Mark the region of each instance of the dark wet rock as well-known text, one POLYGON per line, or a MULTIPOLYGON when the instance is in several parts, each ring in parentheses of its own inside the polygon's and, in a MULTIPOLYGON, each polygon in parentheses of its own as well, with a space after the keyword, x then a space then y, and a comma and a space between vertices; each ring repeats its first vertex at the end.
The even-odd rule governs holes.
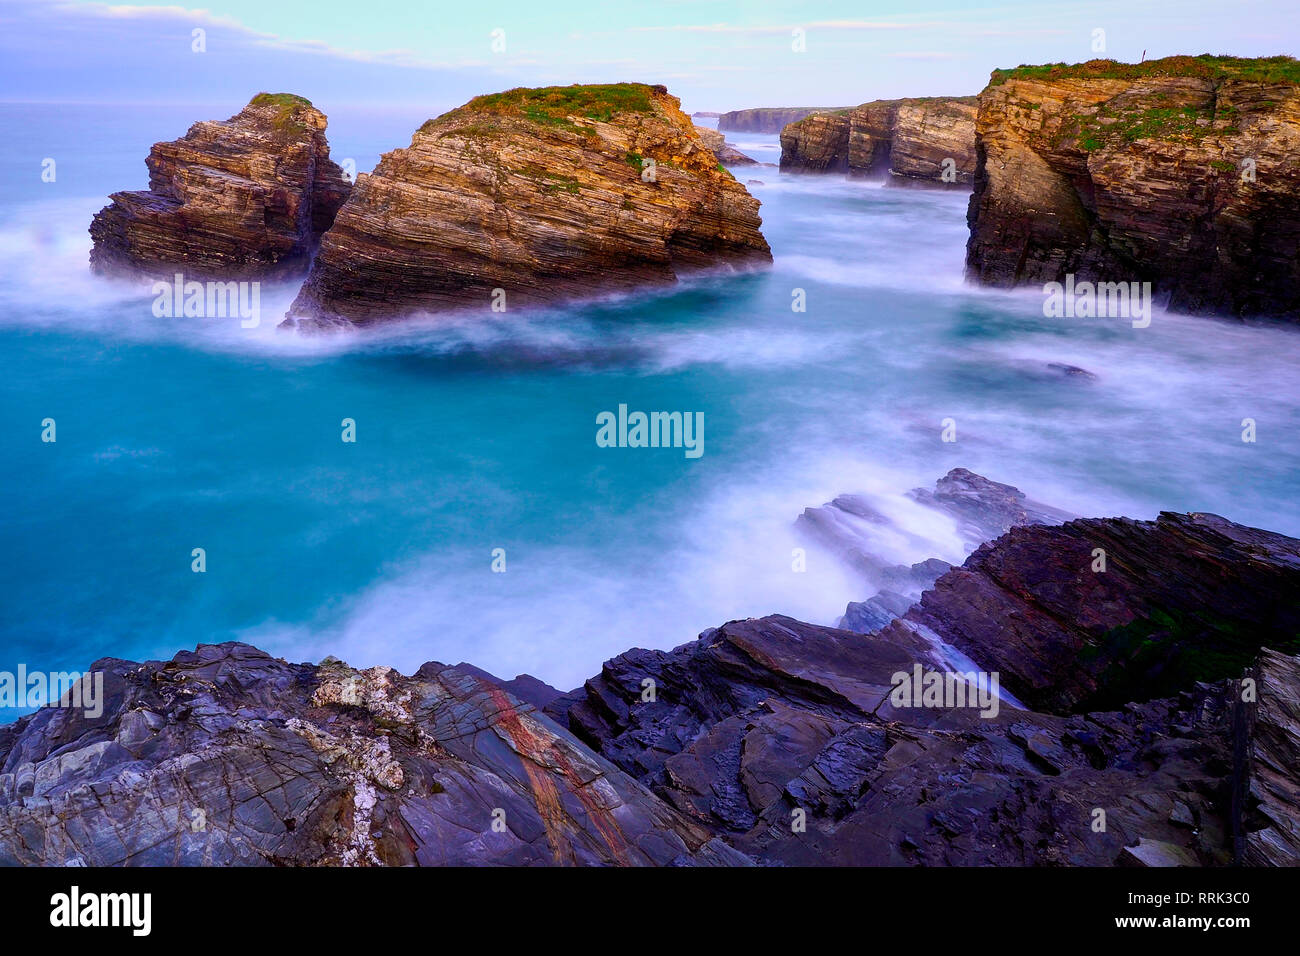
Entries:
POLYGON ((468 663, 462 662, 454 666, 459 670, 463 670, 500 687, 518 699, 540 710, 564 693, 560 690, 529 674, 521 674, 510 680, 503 680, 482 669, 468 663))
POLYGON ((937 482, 933 492, 918 488, 911 491, 911 497, 918 502, 945 512, 957 520, 962 537, 971 548, 995 539, 1013 528, 1028 525, 1056 525, 1075 517, 1070 513, 1027 498, 1018 488, 988 479, 963 468, 955 468, 937 482))
POLYGON ((1087 380, 1094 380, 1098 377, 1093 373, 1088 371, 1080 367, 1063 363, 1054 363, 1048 363, 1048 368, 1066 377, 1087 380))
POLYGON ((98 720, 69 709, 46 708, 0 730, 0 864, 166 865, 653 864, 746 862, 520 700, 474 672, 430 662, 409 678, 383 666, 359 672, 329 658, 319 666, 285 663, 245 644, 222 644, 180 653, 170 662, 99 661, 92 669, 105 671, 108 702, 98 720))
POLYGON ((700 824, 760 862, 793 865, 1111 865, 1141 839, 1158 839, 1204 865, 1231 862, 1227 785, 1233 763, 1230 732, 1233 687, 1227 682, 1111 713, 1059 716, 1022 711, 1006 703, 991 719, 972 708, 899 708, 888 700, 893 675, 913 667, 942 668, 931 647, 914 634, 875 636, 823 628, 777 616, 729 623, 672 652, 633 651, 607 662, 600 674, 550 708, 574 733, 700 824), (1196 831, 1169 820, 1174 795, 1203 821, 1196 831), (646 681, 654 681, 655 698, 645 699, 646 681), (1103 810, 1105 830, 1093 828, 1103 810))
POLYGON ((1248 712, 1244 759, 1245 776, 1249 783, 1248 804, 1252 806, 1251 818, 1243 823, 1244 839, 1241 862, 1250 865, 1296 866, 1300 859, 1300 753, 1300 657, 1266 650, 1251 675, 1255 680, 1255 700, 1244 705, 1248 712))
POLYGON ((1079 519, 1058 527, 1020 527, 976 551, 961 567, 942 576, 898 625, 920 625, 988 668, 1001 672, 1003 685, 1028 705, 1054 712, 1076 712, 1168 695, 1197 681, 1214 681, 1242 673, 1263 646, 1300 651, 1300 540, 1238 525, 1214 515, 1162 513, 1155 522, 1126 519, 1079 519))
POLYGON ((777 616, 728 622, 671 651, 633 649, 614 658, 580 688, 548 702, 543 715, 475 668, 428 663, 410 678, 382 666, 359 672, 331 658, 318 665, 284 663, 242 643, 202 647, 164 662, 101 661, 105 708, 98 718, 70 708, 46 708, 0 729, 0 863, 287 865, 463 864, 1072 865, 1300 865, 1300 660, 1283 647, 1296 636, 1300 541, 1203 515, 1163 515, 1156 523, 1102 518, 1015 528, 942 576, 919 604, 875 634, 828 628, 777 616), (1032 710, 1007 698, 911 702, 894 693, 902 678, 950 669, 954 646, 1000 677, 1032 710), (1108 547, 1108 571, 1080 574, 1075 558, 1095 541, 1108 547), (1167 626, 1153 641, 1117 639, 1135 621, 1167 626))
MULTIPOLYGON (((908 606, 953 565, 936 557, 909 565, 895 564, 881 554, 889 541, 909 540, 918 547, 927 543, 880 512, 865 495, 846 494, 821 507, 806 509, 795 524, 811 538, 829 549, 840 560, 863 575, 868 585, 880 591, 866 601, 850 603, 839 625, 854 630, 875 630, 899 615, 900 599, 908 599, 908 606)), ((1058 524, 1074 516, 1027 498, 1018 488, 991 480, 958 467, 937 481, 934 490, 914 489, 909 497, 954 519, 967 553, 1013 527, 1026 524, 1058 524)))

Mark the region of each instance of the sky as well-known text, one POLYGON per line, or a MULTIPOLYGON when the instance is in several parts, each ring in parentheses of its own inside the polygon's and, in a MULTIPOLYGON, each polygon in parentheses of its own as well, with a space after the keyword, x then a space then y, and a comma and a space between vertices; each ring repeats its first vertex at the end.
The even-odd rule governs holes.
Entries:
POLYGON ((1300 24, 1295 0, 1123 0, 986 4, 959 0, 897 2, 662 0, 513 0, 509 2, 448 2, 437 0, 207 0, 203 8, 145 1, 126 5, 78 0, 0 0, 0 102, 173 103, 243 102, 258 90, 300 93, 322 107, 391 104, 426 105, 432 115, 476 95, 517 86, 634 80, 666 84, 688 111, 768 106, 840 106, 905 95, 958 95, 978 93, 995 67, 1107 57, 1128 61, 1180 53, 1225 53, 1248 56, 1300 53, 1300 24))

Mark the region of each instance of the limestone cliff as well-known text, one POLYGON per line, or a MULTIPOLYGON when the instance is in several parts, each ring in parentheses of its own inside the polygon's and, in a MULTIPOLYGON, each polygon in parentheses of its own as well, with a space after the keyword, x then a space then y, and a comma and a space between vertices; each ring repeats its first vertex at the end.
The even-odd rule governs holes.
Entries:
POLYGON ((802 119, 810 114, 841 111, 843 107, 798 107, 796 108, 754 108, 726 112, 719 115, 718 130, 725 132, 747 132, 765 134, 777 134, 788 124, 802 119))
POLYGON ((198 122, 179 140, 155 144, 147 159, 150 189, 112 194, 112 203, 96 214, 89 229, 94 242, 90 260, 95 271, 167 276, 179 271, 193 278, 235 279, 283 276, 305 271, 322 233, 328 229, 351 188, 341 169, 329 159, 325 115, 300 96, 262 93, 230 120, 198 122))
POLYGON ((1170 58, 1134 65, 1105 60, 997 71, 979 99, 977 180, 969 212, 968 275, 977 281, 1002 287, 1060 281, 1069 273, 1079 280, 1110 282, 1151 281, 1157 297, 1175 310, 1199 313, 1300 316, 1300 64, 1288 57, 1254 60, 1204 56, 1170 58))
POLYGON ((850 110, 811 115, 782 129, 782 171, 846 173, 856 177, 885 177, 891 185, 931 184, 970 187, 975 171, 975 97, 961 98, 916 98, 872 101, 850 110))
POLYGON ((325 237, 304 288, 290 310, 290 319, 314 325, 344 322, 364 324, 404 313, 545 303, 672 282, 683 272, 725 265, 746 266, 771 262, 771 252, 760 231, 759 203, 725 170, 665 88, 636 84, 517 89, 478 98, 421 126, 408 148, 386 153, 372 173, 362 176, 325 237))

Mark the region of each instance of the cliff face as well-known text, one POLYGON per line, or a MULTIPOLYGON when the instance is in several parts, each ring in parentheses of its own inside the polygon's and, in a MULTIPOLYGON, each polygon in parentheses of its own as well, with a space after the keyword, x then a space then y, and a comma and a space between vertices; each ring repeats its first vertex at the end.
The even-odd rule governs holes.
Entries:
POLYGON ((767 134, 777 134, 788 124, 799 121, 810 114, 841 111, 844 107, 827 107, 813 108, 803 107, 801 108, 757 108, 725 112, 719 116, 718 127, 720 131, 748 132, 767 134))
POLYGON ((841 172, 857 177, 885 176, 892 185, 932 184, 970 187, 975 171, 975 97, 963 98, 928 98, 874 101, 845 112, 809 116, 784 128, 781 134, 781 170, 795 172, 841 172), (951 160, 951 181, 944 178, 946 160, 951 160))
POLYGON ((363 324, 405 312, 544 303, 674 281, 680 272, 728 264, 749 265, 771 262, 771 252, 760 231, 759 203, 725 170, 663 87, 624 84, 515 90, 479 98, 420 127, 408 148, 387 153, 372 173, 362 176, 324 239, 308 280, 289 314, 310 324, 344 321, 363 324))
POLYGON ((1239 674, 1254 660, 1261 643, 1292 653, 1300 652, 1300 589, 1300 540, 1244 527, 1213 515, 1162 514, 1155 522, 1124 519, 1083 519, 1055 527, 1018 527, 975 552, 962 567, 943 575, 902 620, 923 626, 991 670, 1001 671, 1004 685, 1028 705, 1058 713, 1121 706, 1128 701, 1165 696, 1196 683, 1239 674), (1098 549, 1104 552, 1105 571, 1094 571, 1098 549))
MULTIPOLYGON (((1168 865, 1300 865, 1296 740, 1300 719, 1300 658, 1278 649, 1294 639, 1299 541, 1206 516, 1164 516, 1157 522, 1104 519, 1016 528, 943 577, 917 609, 875 634, 853 633, 776 616, 727 623, 672 651, 631 650, 611 660, 581 688, 534 709, 477 668, 427 663, 409 678, 381 666, 358 672, 337 661, 290 665, 245 645, 204 646, 165 662, 99 661, 92 668, 105 676, 102 714, 51 706, 0 728, 0 864, 189 865, 683 864, 1168 865), (1045 706, 898 699, 897 675, 953 669, 942 637, 1045 706), (1074 669, 1134 690, 1137 703, 1083 712, 1074 669), (1093 540, 1108 546, 1108 571, 1089 570, 1093 540), (1247 660, 1257 693, 1243 695, 1241 660, 1247 660)), ((965 517, 985 527, 1033 517, 1031 503, 959 477, 935 493, 958 496, 965 517)))
POLYGON ((323 232, 331 226, 351 187, 340 168, 329 159, 325 116, 304 99, 287 94, 260 94, 230 120, 195 123, 182 139, 155 144, 146 161, 150 176, 150 190, 114 193, 111 204, 96 214, 89 229, 94 242, 90 260, 94 270, 169 277, 177 271, 196 279, 235 279, 284 276, 305 270, 323 232))
POLYGON ((1300 67, 1287 57, 1264 60, 1176 57, 1133 66, 1099 60, 1073 67, 1027 67, 996 73, 979 100, 977 174, 969 215, 968 275, 996 287, 1062 281, 1068 273, 1080 280, 1111 282, 1148 281, 1172 309, 1198 313, 1300 315, 1300 67))

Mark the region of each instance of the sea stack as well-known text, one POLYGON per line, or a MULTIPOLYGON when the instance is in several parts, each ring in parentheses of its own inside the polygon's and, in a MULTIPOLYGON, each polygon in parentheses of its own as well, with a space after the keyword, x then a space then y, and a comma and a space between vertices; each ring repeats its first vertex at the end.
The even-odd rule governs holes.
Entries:
POLYGON ((366 324, 407 313, 461 309, 502 310, 521 305, 550 303, 674 282, 681 273, 725 265, 747 266, 771 262, 771 252, 760 230, 759 202, 724 169, 665 87, 626 83, 513 90, 480 97, 421 126, 408 148, 386 153, 372 173, 362 176, 330 229, 286 323, 310 328, 339 323, 366 324))
POLYGON ((97 272, 169 277, 178 271, 193 279, 238 279, 281 278, 305 272, 321 236, 329 227, 352 187, 340 168, 329 158, 325 115, 299 95, 260 93, 229 120, 196 122, 182 139, 155 144, 148 157, 149 190, 113 193, 111 203, 94 216, 90 229, 93 242, 91 265, 97 272))
POLYGON ((783 172, 839 173, 857 177, 883 177, 891 185, 928 185, 970 188, 974 178, 976 97, 936 97, 872 101, 852 109, 829 113, 815 113, 789 125, 781 131, 781 168, 783 172))
POLYGON ((979 283, 1003 287, 1065 281, 1151 282, 1156 299, 1181 312, 1300 317, 1300 63, 1289 57, 1256 59, 1184 55, 1132 65, 1108 60, 997 70, 979 99, 977 180, 969 212, 968 275, 979 283))

